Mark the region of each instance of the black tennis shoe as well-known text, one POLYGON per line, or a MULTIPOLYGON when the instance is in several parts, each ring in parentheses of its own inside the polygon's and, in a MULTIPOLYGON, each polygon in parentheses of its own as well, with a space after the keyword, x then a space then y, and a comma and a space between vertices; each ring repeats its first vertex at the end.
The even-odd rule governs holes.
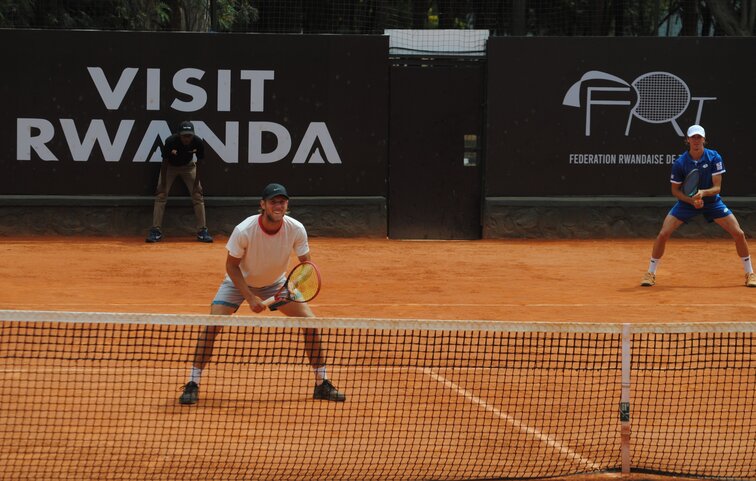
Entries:
POLYGON ((207 243, 212 243, 214 239, 210 236, 207 228, 203 228, 198 231, 197 236, 197 241, 207 243))
POLYGON ((337 402, 344 402, 346 398, 345 394, 337 390, 329 380, 324 380, 320 385, 316 385, 314 392, 314 399, 319 400, 325 400, 337 402))
POLYGON ((198 397, 199 387, 197 383, 191 381, 183 386, 183 392, 179 399, 179 404, 194 404, 198 402, 198 397))
POLYGON ((148 235, 145 240, 148 243, 155 243, 160 241, 163 239, 163 235, 159 227, 153 227, 149 229, 148 235))

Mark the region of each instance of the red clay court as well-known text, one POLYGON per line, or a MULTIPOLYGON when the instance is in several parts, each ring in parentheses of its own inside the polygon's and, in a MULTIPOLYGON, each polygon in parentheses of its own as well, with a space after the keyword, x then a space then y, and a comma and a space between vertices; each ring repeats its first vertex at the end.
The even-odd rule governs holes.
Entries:
MULTIPOLYGON (((530 240, 422 241, 316 238, 310 240, 313 257, 324 275, 324 289, 312 305, 320 317, 340 317, 582 322, 687 322, 752 321, 756 313, 756 292, 744 288, 742 269, 730 239, 672 240, 660 268, 656 287, 639 288, 653 240, 581 240, 537 241, 530 240), (690 259, 705 258, 710 264, 690 263, 690 259)), ((31 309, 205 314, 224 274, 225 238, 220 237, 210 246, 174 238, 157 245, 144 245, 142 238, 41 238, 5 238, 0 246, 0 306, 7 309, 31 309)))
MULTIPOLYGON (((350 396, 344 405, 311 401, 310 378, 297 329, 228 327, 222 336, 205 380, 200 405, 178 406, 176 388, 184 382, 199 326, 92 324, 6 325, 1 351, 23 353, 6 357, 1 372, 5 394, 4 437, 13 449, 4 448, 4 479, 134 479, 206 478, 214 474, 229 479, 487 479, 495 477, 539 477, 618 469, 620 443, 617 404, 620 395, 619 336, 586 332, 409 331, 413 319, 473 320, 582 323, 738 322, 752 320, 755 307, 730 240, 671 241, 655 288, 638 287, 650 247, 649 240, 408 242, 380 240, 314 238, 310 249, 324 276, 324 289, 312 306, 320 317, 364 318, 368 327, 352 331, 335 326, 324 331, 332 377, 350 396), (704 250, 713 264, 709 270, 685 265, 704 250), (402 321, 374 321, 407 318, 400 331, 381 330, 402 321)), ((655 470, 671 473, 724 472, 742 478, 756 478, 756 440, 752 417, 756 379, 752 364, 751 335, 643 334, 636 339, 633 402, 633 457, 655 470), (696 348, 716 347, 714 354, 701 354, 696 348)), ((152 246, 133 238, 8 238, 0 246, 0 309, 205 314, 224 272, 224 238, 209 246, 176 239, 152 246)))

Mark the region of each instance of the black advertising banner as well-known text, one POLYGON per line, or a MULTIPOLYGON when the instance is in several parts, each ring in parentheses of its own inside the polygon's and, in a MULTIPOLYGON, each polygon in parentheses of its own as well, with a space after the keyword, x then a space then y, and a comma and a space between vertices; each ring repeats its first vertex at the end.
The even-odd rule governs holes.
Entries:
POLYGON ((685 151, 684 135, 690 124, 701 124, 706 130, 708 147, 721 153, 727 170, 723 182, 723 195, 752 195, 756 193, 756 158, 753 153, 752 141, 756 127, 753 117, 756 106, 756 38, 491 38, 488 44, 489 64, 486 196, 606 195, 669 195, 671 164, 677 156, 685 151))
POLYGON ((386 194, 388 92, 387 37, 378 36, 331 36, 109 32, 10 31, 0 31, 0 42, 4 47, 3 80, 0 84, 0 128, 11 140, 11 145, 0 153, 0 194, 95 195, 140 195, 153 194, 161 159, 159 147, 184 119, 194 121, 197 134, 206 140, 206 157, 199 165, 206 194, 218 196, 256 196, 270 180, 285 183, 293 195, 365 196, 386 194))

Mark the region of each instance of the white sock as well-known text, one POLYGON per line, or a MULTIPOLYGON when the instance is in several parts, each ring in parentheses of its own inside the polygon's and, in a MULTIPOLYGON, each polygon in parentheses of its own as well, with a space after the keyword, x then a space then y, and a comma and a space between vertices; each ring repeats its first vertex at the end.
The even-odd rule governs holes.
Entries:
POLYGON ((652 257, 650 260, 650 262, 648 270, 649 273, 655 274, 656 270, 661 259, 656 259, 652 257))
POLYGON ((741 259, 746 274, 749 274, 753 272, 753 269, 751 260, 750 256, 745 256, 747 257, 741 257, 741 259))
POLYGON ((192 382, 199 384, 202 373, 202 369, 196 368, 197 367, 192 367, 189 381, 192 382))
POLYGON ((316 384, 319 385, 324 381, 328 379, 327 377, 326 368, 325 366, 321 366, 323 367, 313 368, 314 375, 315 373, 316 384))

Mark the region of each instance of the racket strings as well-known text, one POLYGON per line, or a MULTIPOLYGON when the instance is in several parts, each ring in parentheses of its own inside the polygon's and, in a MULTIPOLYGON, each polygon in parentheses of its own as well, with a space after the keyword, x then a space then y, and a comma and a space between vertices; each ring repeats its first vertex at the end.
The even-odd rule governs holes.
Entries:
POLYGON ((690 93, 683 81, 671 74, 652 74, 637 79, 633 85, 638 93, 638 98, 635 110, 636 116, 651 122, 663 122, 675 119, 686 110, 690 101, 690 93))
POLYGON ((693 169, 686 177, 683 182, 682 189, 685 194, 689 196, 693 196, 698 190, 700 178, 700 173, 697 169, 693 169))
POLYGON ((316 270, 311 264, 301 264, 294 269, 290 275, 290 279, 288 288, 292 298, 302 301, 307 301, 315 297, 319 290, 320 286, 320 280, 316 270))

